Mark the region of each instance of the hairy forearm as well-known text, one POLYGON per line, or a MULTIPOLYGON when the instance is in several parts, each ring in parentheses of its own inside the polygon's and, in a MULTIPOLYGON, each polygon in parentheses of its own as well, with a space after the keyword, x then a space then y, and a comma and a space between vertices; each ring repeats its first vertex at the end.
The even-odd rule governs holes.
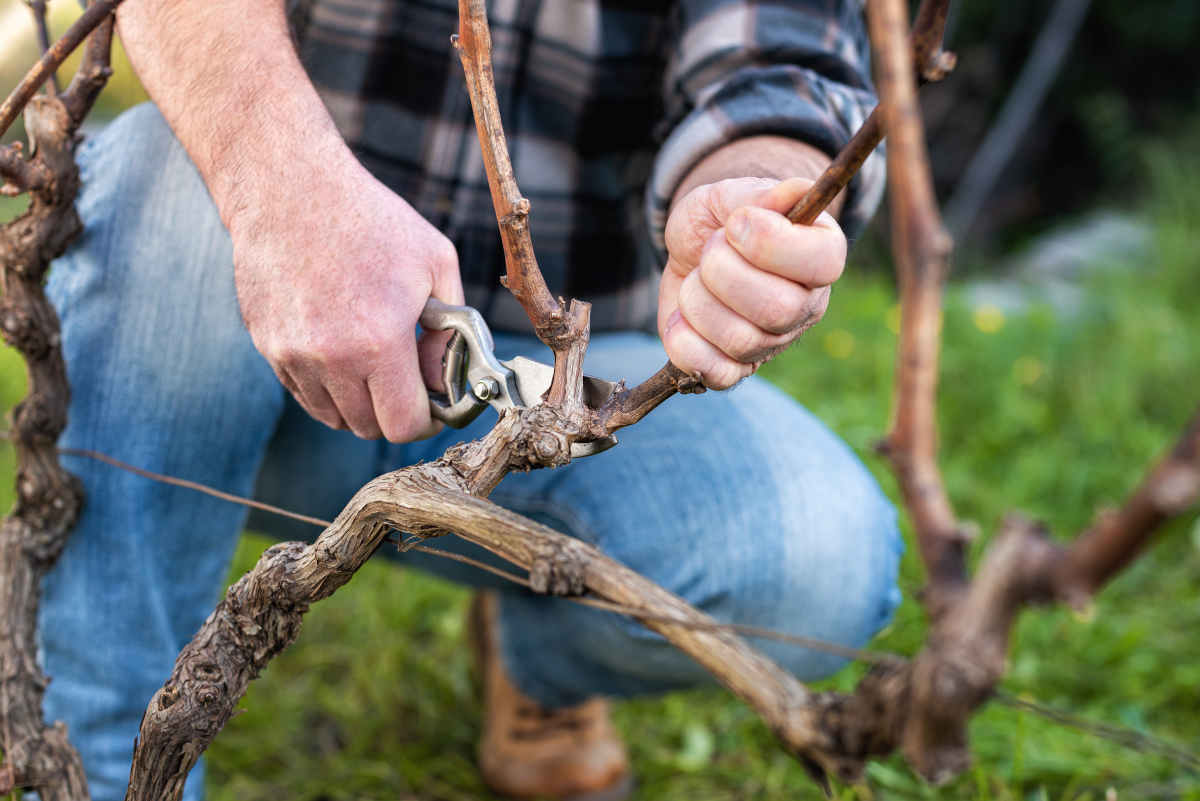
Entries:
MULTIPOLYGON (((693 168, 681 183, 674 196, 672 205, 695 187, 731 178, 756 177, 783 179, 796 177, 816 180, 832 159, 818 148, 800 141, 775 135, 761 135, 736 140, 708 155, 693 168)), ((843 201, 843 194, 839 194, 827 209, 835 216, 839 214, 843 201)))
POLYGON ((246 3, 235 0, 208 0, 202 4, 182 0, 127 0, 118 11, 119 30, 139 77, 199 169, 227 226, 247 216, 255 217, 258 205, 276 206, 283 198, 309 195, 315 170, 353 169, 356 164, 297 57, 290 40, 282 0, 246 3))

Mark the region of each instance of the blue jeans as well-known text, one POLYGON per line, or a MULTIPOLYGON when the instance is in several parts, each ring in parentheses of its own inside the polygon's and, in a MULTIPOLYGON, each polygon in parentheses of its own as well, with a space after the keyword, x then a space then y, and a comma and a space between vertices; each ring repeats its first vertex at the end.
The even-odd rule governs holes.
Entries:
MULTIPOLYGON (((74 395, 64 445, 99 450, 125 461, 331 519, 361 485, 379 473, 438 456, 455 441, 481 436, 495 418, 490 411, 469 428, 408 445, 363 441, 307 418, 255 350, 240 318, 233 282, 230 241, 193 166, 155 108, 146 104, 125 114, 81 148, 83 235, 54 267, 48 291, 62 316, 64 351, 74 395)), ((622 434, 619 447, 558 470, 511 475, 491 495, 495 501, 589 542, 716 617, 859 646, 887 622, 900 597, 895 583, 901 545, 892 508, 853 453, 808 412, 764 382, 750 379, 734 391, 674 398, 622 434)), ((244 509, 188 490, 164 486, 85 459, 68 458, 65 465, 84 481, 86 510, 61 559, 46 581, 41 626, 44 666, 53 679, 46 698, 48 720, 65 720, 85 762, 95 801, 122 798, 133 744, 145 703, 171 672, 174 658, 214 606, 247 514, 244 509)), ((405 561, 457 581, 501 590, 501 653, 517 685, 547 706, 569 705, 591 694, 629 696, 709 682, 704 670, 657 635, 620 616, 534 596, 468 566, 417 554, 405 561)), ((646 333, 596 334, 588 355, 590 374, 639 381, 664 363, 662 347, 646 333)), ((832 656, 770 641, 757 645, 805 680, 828 675, 842 664, 832 656)), ((312 538, 313 529, 282 519, 254 519, 251 525, 283 538, 312 538)), ((547 357, 531 336, 498 335, 498 353, 547 357)), ((437 544, 471 553, 473 548, 449 536, 437 544)), ((201 797, 198 769, 185 797, 201 797)))

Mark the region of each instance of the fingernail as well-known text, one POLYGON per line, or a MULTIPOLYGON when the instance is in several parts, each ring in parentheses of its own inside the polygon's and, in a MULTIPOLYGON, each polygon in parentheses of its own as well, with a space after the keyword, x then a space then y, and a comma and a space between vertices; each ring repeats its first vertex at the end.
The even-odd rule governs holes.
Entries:
POLYGON ((668 318, 664 331, 664 336, 668 334, 675 325, 682 319, 680 311, 677 308, 668 318))

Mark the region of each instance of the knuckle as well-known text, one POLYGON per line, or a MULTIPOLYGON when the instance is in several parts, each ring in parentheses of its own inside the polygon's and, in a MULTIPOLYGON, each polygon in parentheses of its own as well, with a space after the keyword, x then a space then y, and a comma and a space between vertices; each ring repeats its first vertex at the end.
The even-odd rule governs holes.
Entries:
POLYGON ((811 295, 808 307, 808 318, 813 323, 817 322, 822 319, 828 308, 831 296, 831 292, 830 287, 826 286, 811 295))
POLYGON ((319 331, 313 333, 306 341, 296 347, 296 353, 298 358, 326 367, 335 367, 343 362, 349 349, 345 337, 336 336, 327 331, 319 331))
POLYGON ((804 313, 795 325, 787 333, 790 340, 794 340, 800 336, 820 321, 826 312, 830 295, 827 286, 821 291, 812 293, 804 307, 804 313))
POLYGON ((703 247, 709 231, 714 227, 707 197, 710 187, 703 186, 692 190, 679 201, 668 217, 664 234, 664 240, 668 253, 687 264, 690 254, 698 253, 703 247))
POLYGON ((685 280, 680 285, 677 300, 679 310, 682 316, 691 322, 703 317, 704 301, 701 282, 697 280, 685 280))
POLYGON ((418 419, 412 416, 406 416, 405 418, 395 421, 387 433, 387 438, 394 442, 410 442, 420 438, 430 425, 430 419, 418 419))
POLYGON ((699 269, 700 279, 712 294, 719 296, 727 295, 739 283, 735 264, 729 260, 717 258, 709 258, 702 261, 699 269))
POLYGON ((261 350, 268 362, 279 368, 293 370, 302 369, 305 364, 304 354, 292 342, 279 339, 273 339, 266 343, 261 350))
POLYGON ((844 235, 839 228, 828 233, 826 238, 828 243, 826 252, 827 268, 823 273, 826 286, 839 279, 844 270, 847 258, 848 246, 844 235))
POLYGON ((775 293, 763 298, 755 321, 765 330, 774 334, 784 334, 796 328, 809 314, 807 293, 801 292, 775 293))
POLYGON ((731 215, 728 223, 733 232, 738 251, 753 264, 764 261, 770 254, 778 231, 768 216, 764 214, 765 210, 744 207, 737 210, 731 215))
POLYGON ((716 390, 729 389, 739 382, 745 375, 744 369, 738 364, 728 361, 720 361, 702 372, 702 378, 706 387, 716 390))
POLYGON ((757 360, 761 354, 769 345, 760 334, 754 331, 748 326, 738 326, 727 334, 726 345, 722 350, 735 361, 743 363, 750 363, 757 360))
POLYGON ((382 436, 382 432, 378 425, 373 422, 369 423, 360 422, 351 426, 351 431, 357 437, 364 440, 374 440, 378 439, 382 436))
POLYGON ((435 268, 444 269, 457 266, 458 258, 457 251, 452 241, 439 231, 437 233, 431 255, 434 262, 435 268))
POLYGON ((323 407, 319 408, 315 407, 308 403, 302 401, 301 405, 309 415, 323 424, 335 430, 344 430, 346 426, 344 421, 335 409, 323 407))
POLYGON ((328 328, 315 332, 303 345, 307 358, 329 369, 342 371, 363 363, 370 363, 381 356, 383 336, 375 331, 373 324, 365 325, 349 325, 342 328, 328 328))

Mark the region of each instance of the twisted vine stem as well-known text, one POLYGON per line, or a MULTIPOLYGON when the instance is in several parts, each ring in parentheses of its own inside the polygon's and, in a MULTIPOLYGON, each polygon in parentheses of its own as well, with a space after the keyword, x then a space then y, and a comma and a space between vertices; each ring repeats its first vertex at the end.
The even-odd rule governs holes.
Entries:
MULTIPOLYGON (((600 410, 583 404, 582 363, 588 340, 589 304, 553 298, 545 286, 529 239, 529 203, 520 194, 507 154, 491 73, 490 42, 484 0, 460 0, 458 50, 464 66, 509 270, 506 281, 555 355, 555 378, 541 406, 507 412, 484 439, 451 448, 441 459, 379 477, 363 488, 314 544, 284 543, 268 550, 253 570, 234 585, 181 655, 143 717, 126 799, 178 799, 189 769, 227 721, 250 680, 297 636, 304 612, 347 582, 393 526, 425 538, 451 531, 526 568, 535 591, 558 594, 589 593, 646 615, 638 618, 693 656, 753 708, 820 782, 858 779, 868 758, 899 748, 924 776, 941 781, 966 766, 965 723, 1001 677, 1010 626, 1024 605, 1059 600, 1080 604, 1146 546, 1157 525, 1192 506, 1200 493, 1200 412, 1177 444, 1118 513, 1102 517, 1070 547, 1052 545, 1038 525, 1010 516, 971 583, 967 580, 962 533, 944 491, 936 462, 935 407, 940 298, 951 252, 933 201, 915 96, 916 82, 938 79, 953 66, 953 56, 940 50, 948 0, 924 0, 910 33, 904 0, 871 0, 869 18, 880 76, 881 104, 789 216, 809 223, 844 187, 886 131, 891 131, 893 220, 903 315, 894 421, 884 448, 893 461, 929 574, 926 602, 934 623, 925 647, 912 663, 878 663, 851 694, 816 693, 679 599, 588 546, 483 500, 508 471, 567 464, 572 442, 598 438, 637 421, 671 395, 703 388, 670 363, 639 387, 619 389, 600 410)), ((47 800, 87 798, 83 772, 61 726, 41 726, 42 677, 33 658, 38 582, 60 552, 82 501, 77 482, 58 467, 53 446, 65 423, 68 390, 58 344, 57 321, 39 288, 46 268, 80 229, 71 205, 79 182, 73 159, 75 132, 107 78, 114 0, 100 0, 45 55, 0 108, 0 133, 24 107, 37 158, 26 159, 19 145, 0 148, 2 192, 32 194, 31 210, 0 232, 1 329, 29 364, 31 394, 13 413, 19 461, 17 507, 0 529, 0 748, 0 794, 14 787, 35 787, 47 800), (34 93, 93 28, 83 68, 61 96, 34 97, 34 93)))
POLYGON ((0 526, 0 776, 0 796, 16 788, 35 789, 45 801, 78 801, 89 797, 82 764, 62 724, 44 725, 41 705, 47 681, 36 662, 36 630, 41 580, 60 555, 84 500, 79 482, 59 465, 55 444, 66 423, 69 389, 60 347, 58 318, 42 291, 46 270, 82 228, 73 205, 80 181, 74 157, 78 128, 108 76, 112 23, 111 9, 72 28, 74 38, 54 45, 0 111, 1 130, 23 106, 33 159, 26 159, 19 142, 0 149, 0 171, 6 194, 30 193, 31 203, 26 212, 0 229, 0 334, 26 359, 29 393, 12 411, 12 434, 17 457, 16 505, 0 526), (36 88, 80 39, 93 30, 81 69, 64 93, 33 96, 36 88))

